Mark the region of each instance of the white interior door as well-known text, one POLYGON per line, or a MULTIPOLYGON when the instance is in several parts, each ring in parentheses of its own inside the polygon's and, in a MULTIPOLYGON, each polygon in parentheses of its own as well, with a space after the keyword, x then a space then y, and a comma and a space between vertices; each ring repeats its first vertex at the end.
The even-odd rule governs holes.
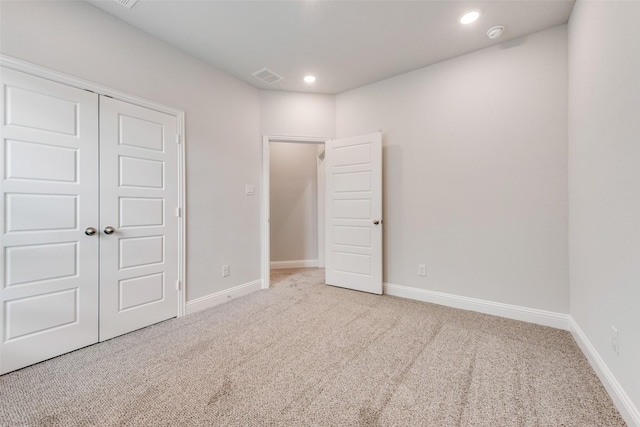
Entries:
POLYGON ((382 280, 382 141, 380 132, 367 135, 327 142, 325 154, 327 211, 326 242, 326 284, 379 294, 383 293, 382 280))
POLYGON ((101 255, 100 274, 100 341, 177 316, 178 274, 178 168, 177 119, 173 116, 106 97, 100 97, 100 225, 101 229, 100 250, 101 255))
POLYGON ((4 373, 98 342, 98 233, 87 235, 84 231, 97 228, 98 210, 98 95, 1 67, 0 115, 2 119, 2 148, 0 152, 0 205, 1 249, 0 276, 2 281, 0 312, 0 372, 4 373))

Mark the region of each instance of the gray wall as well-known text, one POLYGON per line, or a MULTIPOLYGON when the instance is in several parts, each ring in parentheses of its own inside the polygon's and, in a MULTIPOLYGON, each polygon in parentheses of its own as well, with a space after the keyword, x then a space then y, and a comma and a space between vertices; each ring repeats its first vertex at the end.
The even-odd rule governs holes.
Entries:
POLYGON ((332 138, 335 133, 335 96, 331 95, 298 93, 275 91, 260 91, 261 111, 261 131, 264 135, 275 136, 291 136, 324 137, 332 138))
MULTIPOLYGON (((311 174, 316 172, 316 162, 309 163, 308 169, 300 170, 296 156, 304 156, 316 158, 316 153, 311 154, 311 150, 318 150, 318 145, 312 145, 305 149, 272 142, 270 151, 271 157, 271 216, 270 233, 271 261, 292 261, 318 258, 317 247, 317 221, 324 221, 323 215, 313 221, 314 226, 303 231, 300 227, 303 223, 312 221, 304 212, 308 212, 312 209, 310 195, 301 191, 302 187, 298 188, 296 193, 288 193, 284 190, 289 186, 302 186, 300 181, 311 179, 311 174), (290 178, 297 182, 285 183, 287 173, 294 174, 290 178), (292 215, 291 224, 286 221, 287 215, 292 215), (286 212, 293 208, 295 212, 286 212), (312 241, 315 249, 311 249, 312 241)), ((331 95, 297 93, 277 91, 260 91, 261 111, 261 133, 267 136, 288 136, 333 138, 335 134, 335 96, 331 95)), ((313 202, 313 210, 317 204, 313 202)), ((323 209, 322 199, 320 209, 323 209)))
POLYGON ((566 26, 560 26, 337 95, 337 138, 383 130, 385 244, 384 281, 390 283, 562 313, 569 313, 567 226, 567 58, 566 26), (427 277, 417 277, 417 267, 421 262, 427 265, 427 277))
POLYGON ((317 146, 313 144, 289 143, 274 143, 270 146, 270 257, 272 261, 318 260, 317 194, 317 146))
POLYGON ((244 184, 259 184, 261 167, 259 94, 257 90, 194 58, 124 23, 87 3, 54 1, 50 2, 3 2, 0 24, 0 52, 26 61, 186 111, 187 231, 187 300, 193 299, 260 278, 260 197, 244 196, 244 184), (231 264, 231 276, 223 279, 220 274, 221 264, 231 264))
POLYGON ((640 2, 577 2, 569 24, 569 51, 566 26, 560 26, 348 92, 337 96, 259 91, 83 2, 1 2, 0 49, 2 53, 186 111, 187 123, 187 295, 190 300, 260 278, 259 197, 244 196, 244 184, 259 185, 261 165, 260 134, 343 137, 384 130, 385 282, 571 314, 634 403, 640 402, 640 370, 636 369, 640 347, 640 269, 640 151, 638 147, 640 99, 640 57, 638 53, 640 2), (620 355, 615 355, 610 348, 610 326, 620 330, 620 355), (231 277, 219 278, 221 264, 231 264, 231 277), (426 278, 416 275, 419 262, 428 265, 426 278))
POLYGON ((640 2, 605 2, 577 1, 569 23, 569 174, 571 315, 636 406, 640 410, 640 46, 640 27, 637 21, 640 16, 640 2), (619 356, 611 348, 611 325, 619 330, 619 356))

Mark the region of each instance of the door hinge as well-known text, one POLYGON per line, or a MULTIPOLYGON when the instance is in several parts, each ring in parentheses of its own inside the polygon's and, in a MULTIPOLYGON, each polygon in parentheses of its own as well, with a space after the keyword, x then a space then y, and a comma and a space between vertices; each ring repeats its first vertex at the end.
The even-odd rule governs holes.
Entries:
POLYGON ((178 133, 176 136, 176 144, 180 144, 181 140, 180 136, 178 133))
POLYGON ((181 217, 181 209, 182 208, 178 207, 176 209, 176 217, 181 217))
POLYGON ((180 280, 177 280, 176 283, 176 290, 179 291, 182 289, 182 284, 180 280))

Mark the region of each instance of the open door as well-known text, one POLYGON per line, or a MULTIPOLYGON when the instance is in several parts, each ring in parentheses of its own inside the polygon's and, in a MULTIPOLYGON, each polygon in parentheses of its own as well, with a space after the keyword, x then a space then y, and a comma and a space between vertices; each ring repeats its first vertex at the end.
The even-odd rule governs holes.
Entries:
POLYGON ((378 294, 382 294, 382 144, 381 133, 372 134, 327 142, 325 154, 326 188, 326 284, 378 294))

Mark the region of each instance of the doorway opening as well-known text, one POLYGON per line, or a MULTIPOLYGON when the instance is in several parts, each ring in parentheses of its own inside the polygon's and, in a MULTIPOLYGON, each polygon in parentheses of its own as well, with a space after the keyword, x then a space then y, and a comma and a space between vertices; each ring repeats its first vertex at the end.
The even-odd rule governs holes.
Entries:
POLYGON ((325 247, 325 186, 324 147, 329 138, 304 137, 263 136, 263 143, 262 230, 262 270, 263 288, 269 288, 271 269, 311 267, 324 267, 325 247))

